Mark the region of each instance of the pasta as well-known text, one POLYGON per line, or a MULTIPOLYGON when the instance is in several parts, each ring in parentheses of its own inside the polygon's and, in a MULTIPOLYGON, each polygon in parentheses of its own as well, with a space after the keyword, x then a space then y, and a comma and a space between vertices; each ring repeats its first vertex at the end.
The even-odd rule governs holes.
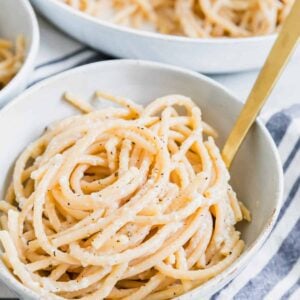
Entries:
POLYGON ((128 99, 99 91, 95 94, 99 100, 114 101, 114 106, 98 109, 68 93, 64 94, 65 99, 85 114, 70 117, 48 127, 42 136, 27 147, 16 162, 11 183, 7 191, 5 200, 0 201, 2 231, 0 237, 4 250, 2 257, 5 264, 22 283, 40 294, 43 299, 110 299, 139 300, 170 299, 186 292, 214 277, 234 262, 242 252, 244 243, 235 227, 236 223, 244 219, 251 220, 247 209, 237 198, 229 183, 229 174, 214 141, 216 131, 202 120, 200 110, 189 97, 178 95, 171 95, 159 98, 143 107, 128 99))
POLYGON ((5 39, 0 39, 0 90, 14 77, 21 67, 24 59, 25 51, 25 41, 23 36, 19 36, 16 41, 15 50, 11 42, 5 39))
POLYGON ((262 35, 267 35, 276 32, 283 22, 288 14, 294 1, 295 0, 187 0, 89 0, 59 0, 74 8, 98 18, 110 21, 116 24, 160 32, 164 34, 181 35, 193 38, 228 37, 242 37, 262 35))

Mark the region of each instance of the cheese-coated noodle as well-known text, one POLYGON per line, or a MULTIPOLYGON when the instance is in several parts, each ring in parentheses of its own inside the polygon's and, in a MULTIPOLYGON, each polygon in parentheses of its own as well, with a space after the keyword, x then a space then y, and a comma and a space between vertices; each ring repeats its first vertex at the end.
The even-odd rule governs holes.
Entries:
POLYGON ((202 120, 201 111, 190 98, 179 95, 171 95, 160 98, 143 107, 126 98, 116 97, 103 92, 97 92, 96 97, 114 102, 123 107, 113 107, 96 110, 90 105, 67 93, 65 99, 86 114, 73 116, 48 127, 42 136, 27 147, 16 162, 12 181, 4 201, 0 201, 1 223, 0 240, 4 248, 3 261, 22 283, 35 291, 44 299, 122 299, 127 300, 150 299, 169 299, 193 289, 221 272, 236 260, 242 251, 244 244, 234 226, 237 222, 250 217, 248 210, 238 201, 229 183, 229 175, 214 141, 216 131, 202 120))
POLYGON ((98 18, 122 25, 154 31, 166 34, 182 35, 194 38, 223 37, 243 37, 270 34, 276 32, 283 22, 288 14, 294 1, 295 0, 59 0, 74 8, 98 18))
POLYGON ((13 47, 13 44, 9 41, 5 39, 0 39, 0 89, 2 88, 14 77, 21 67, 24 59, 25 51, 25 41, 23 36, 19 36, 16 41, 15 47, 13 47))

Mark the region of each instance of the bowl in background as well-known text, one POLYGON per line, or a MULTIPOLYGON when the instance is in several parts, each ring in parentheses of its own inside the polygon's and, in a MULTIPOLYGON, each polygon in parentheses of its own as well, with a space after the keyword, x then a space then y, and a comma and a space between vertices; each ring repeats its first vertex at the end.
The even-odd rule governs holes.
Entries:
POLYGON ((31 0, 34 6, 49 20, 59 28, 71 36, 95 49, 99 50, 117 57, 128 58, 143 59, 172 64, 209 74, 224 73, 242 71, 258 68, 262 66, 277 35, 272 35, 242 38, 192 38, 168 35, 144 31, 117 25, 96 18, 81 12, 57 0, 31 0))
POLYGON ((18 94, 25 89, 29 76, 33 69, 39 46, 39 32, 37 20, 34 12, 30 4, 27 0, 1 0, 0 7, 0 38, 5 38, 15 43, 17 36, 21 34, 24 36, 26 44, 25 53, 25 59, 23 64, 19 71, 13 78, 4 88, 0 90, 0 107, 4 105, 18 94))
MULTIPOLYGON (((216 128, 220 136, 217 140, 219 147, 223 144, 242 106, 227 90, 209 78, 191 71, 156 63, 131 60, 113 60, 86 65, 63 73, 40 83, 27 90, 8 105, 0 113, 0 128, 6 128, 0 131, 0 139, 4 146, 0 153, 0 163, 2 172, 0 174, 0 192, 4 193, 16 158, 27 145, 41 135, 45 127, 53 122, 79 112, 63 100, 62 96, 64 92, 68 91, 84 99, 90 98, 97 89, 118 95, 129 97, 141 104, 145 104, 154 99, 163 95, 179 93, 191 97, 202 110, 203 119, 216 128)), ((267 130, 258 119, 250 131, 231 168, 232 184, 239 197, 251 211, 253 219, 251 223, 244 223, 239 227, 246 245, 245 250, 239 258, 228 268, 222 273, 195 289, 180 297, 181 300, 201 299, 214 293, 221 288, 241 270, 266 239, 275 221, 280 208, 283 185, 282 170, 277 150, 267 130)), ((24 299, 39 299, 38 295, 21 284, 0 261, 0 279, 24 299)))

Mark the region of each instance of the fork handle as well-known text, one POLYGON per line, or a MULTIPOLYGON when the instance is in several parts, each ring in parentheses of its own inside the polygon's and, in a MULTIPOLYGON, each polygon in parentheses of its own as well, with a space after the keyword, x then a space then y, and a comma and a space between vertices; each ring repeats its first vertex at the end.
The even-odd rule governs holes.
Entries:
POLYGON ((250 94, 226 142, 222 151, 222 157, 228 169, 246 135, 269 96, 277 81, 285 67, 299 40, 300 34, 300 0, 296 0, 279 34, 261 71, 258 76, 250 94))

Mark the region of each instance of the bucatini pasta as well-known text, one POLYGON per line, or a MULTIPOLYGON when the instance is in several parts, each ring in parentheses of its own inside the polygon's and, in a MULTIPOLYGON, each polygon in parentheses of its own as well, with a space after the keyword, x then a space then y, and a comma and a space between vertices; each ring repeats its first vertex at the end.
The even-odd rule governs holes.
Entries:
POLYGON ((25 40, 23 36, 19 36, 16 41, 15 48, 12 42, 8 40, 4 39, 0 39, 0 90, 14 77, 21 67, 23 63, 25 52, 25 40))
POLYGON ((200 285, 221 272, 234 262, 243 250, 244 244, 234 225, 243 219, 250 220, 249 212, 238 200, 229 183, 229 175, 214 140, 217 132, 202 120, 201 111, 190 98, 179 95, 171 95, 160 98, 143 107, 128 99, 97 91, 97 98, 113 101, 117 106, 95 110, 92 106, 66 92, 65 99, 84 113, 68 118, 48 127, 43 135, 27 147, 16 162, 11 183, 7 191, 5 200, 0 201, 2 231, 0 237, 4 250, 2 257, 5 264, 22 283, 40 294, 42 299, 99 299, 148 300, 169 299, 182 294, 200 285))
POLYGON ((156 31, 166 34, 182 35, 194 38, 223 37, 243 37, 270 34, 276 32, 283 22, 290 10, 294 0, 187 0, 82 0, 59 0, 87 14, 122 25, 156 31))

